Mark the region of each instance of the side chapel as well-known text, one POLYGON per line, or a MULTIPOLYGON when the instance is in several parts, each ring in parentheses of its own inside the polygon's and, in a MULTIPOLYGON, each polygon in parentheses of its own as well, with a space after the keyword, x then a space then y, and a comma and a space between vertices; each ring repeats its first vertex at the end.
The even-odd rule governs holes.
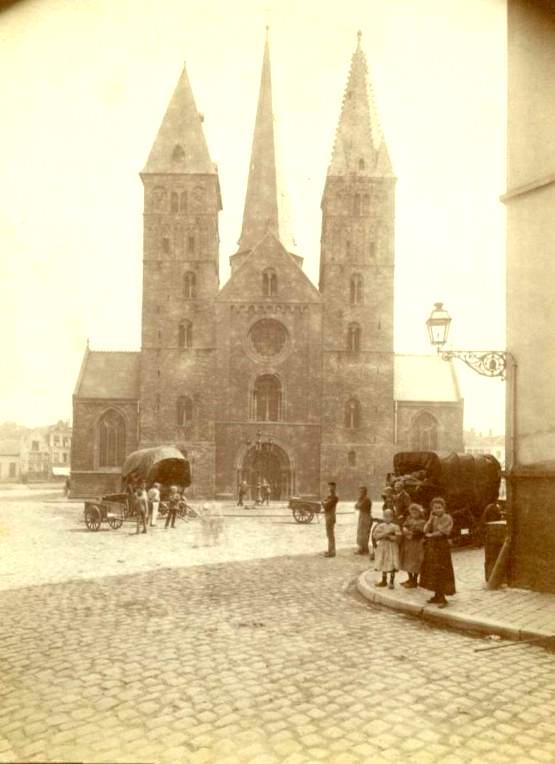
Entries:
POLYGON ((230 256, 231 277, 220 287, 218 215, 222 207, 217 169, 211 160, 186 71, 181 74, 141 176, 144 187, 144 230, 142 340, 140 352, 105 352, 86 349, 73 399, 72 496, 96 495, 118 489, 122 462, 133 449, 175 443, 191 461, 193 480, 190 495, 231 497, 243 479, 254 487, 259 479, 268 479, 275 500, 295 495, 322 495, 330 478, 337 482, 340 498, 353 498, 360 484, 368 485, 371 495, 378 496, 395 451, 411 449, 462 450, 463 404, 452 365, 432 356, 393 354, 395 177, 378 121, 360 35, 352 60, 323 193, 319 288, 306 277, 289 228, 275 153, 269 45, 266 38, 243 219, 237 251, 230 256))

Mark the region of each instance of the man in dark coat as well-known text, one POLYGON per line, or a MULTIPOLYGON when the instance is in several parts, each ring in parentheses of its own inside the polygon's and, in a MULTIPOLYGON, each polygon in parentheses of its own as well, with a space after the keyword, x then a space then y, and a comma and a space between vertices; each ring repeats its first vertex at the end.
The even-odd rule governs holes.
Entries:
POLYGON ((336 482, 328 482, 329 493, 325 500, 322 503, 325 514, 326 533, 328 541, 328 551, 324 553, 324 557, 336 557, 335 540, 336 507, 339 500, 336 491, 336 482))
POLYGON ((361 486, 359 490, 359 497, 355 505, 359 513, 357 531, 357 543, 358 549, 354 554, 364 555, 369 553, 369 544, 370 532, 372 524, 371 506, 371 501, 368 495, 366 486, 361 486))

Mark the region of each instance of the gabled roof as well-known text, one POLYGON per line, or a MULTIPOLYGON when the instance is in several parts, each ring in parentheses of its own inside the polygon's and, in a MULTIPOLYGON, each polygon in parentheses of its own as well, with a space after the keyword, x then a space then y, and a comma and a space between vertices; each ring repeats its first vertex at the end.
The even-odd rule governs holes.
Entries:
POLYGON ((268 231, 272 231, 287 249, 292 250, 295 244, 291 233, 287 197, 280 176, 280 169, 277 158, 272 95, 270 59, 268 35, 266 36, 258 104, 255 123, 241 235, 237 252, 252 250, 268 231))
POLYGON ((234 269, 230 278, 220 291, 217 299, 221 301, 235 301, 240 302, 265 300, 282 302, 317 302, 321 301, 321 295, 300 267, 300 258, 288 252, 273 232, 268 232, 258 243, 251 252, 245 255, 240 267, 234 269), (275 268, 278 280, 278 295, 274 298, 263 298, 261 291, 262 285, 261 276, 264 268, 275 268))
POLYGON ((19 441, 14 439, 5 439, 0 441, 0 456, 19 456, 21 449, 19 441))
POLYGON ((75 397, 80 398, 113 399, 137 400, 139 396, 139 374, 140 352, 129 352, 91 351, 87 348, 80 375, 75 391, 75 397))
POLYGON ((202 119, 197 109, 185 67, 184 67, 159 129, 143 172, 145 174, 217 174, 216 167, 210 158, 202 126, 202 119))
POLYGON ((416 402, 447 402, 456 403, 461 401, 461 397, 455 370, 452 362, 442 360, 438 355, 422 355, 396 354, 394 362, 394 397, 395 401, 416 402))
POLYGON ((362 177, 394 177, 393 171, 379 122, 378 113, 369 79, 366 58, 360 44, 361 36, 359 31, 357 47, 353 55, 348 80, 336 133, 332 156, 328 171, 328 176, 344 176, 353 173, 362 177))

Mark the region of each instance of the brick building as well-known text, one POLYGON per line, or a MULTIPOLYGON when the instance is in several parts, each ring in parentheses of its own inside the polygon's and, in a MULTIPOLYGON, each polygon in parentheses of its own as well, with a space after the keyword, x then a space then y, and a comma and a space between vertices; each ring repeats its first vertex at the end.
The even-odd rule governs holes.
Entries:
POLYGON ((336 479, 342 497, 352 497, 362 482, 376 495, 396 449, 396 422, 402 418, 404 434, 416 428, 433 431, 437 448, 452 442, 462 445, 462 399, 453 385, 451 367, 434 358, 431 362, 442 380, 449 369, 447 388, 434 400, 420 392, 423 385, 408 357, 393 358, 393 326, 395 178, 384 139, 378 126, 360 39, 353 57, 323 195, 319 289, 305 275, 289 229, 275 154, 269 49, 266 41, 242 228, 237 251, 230 257, 231 277, 220 289, 218 215, 222 207, 217 170, 211 160, 186 72, 182 73, 141 176, 144 187, 144 231, 142 345, 139 353, 86 352, 74 397, 74 429, 72 451, 72 493, 77 496, 116 489, 123 456, 136 448, 165 443, 178 444, 192 462, 194 496, 233 495, 242 478, 254 486, 260 477, 270 481, 275 499, 295 494, 321 495, 328 479, 336 479), (401 396, 394 399, 395 374, 405 379, 401 396))

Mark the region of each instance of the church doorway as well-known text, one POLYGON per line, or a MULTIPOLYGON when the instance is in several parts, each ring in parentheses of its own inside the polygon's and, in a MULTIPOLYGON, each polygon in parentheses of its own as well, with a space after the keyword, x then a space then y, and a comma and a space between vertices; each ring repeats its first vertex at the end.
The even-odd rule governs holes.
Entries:
POLYGON ((238 482, 246 481, 250 489, 251 498, 256 499, 258 484, 265 480, 271 485, 271 500, 285 500, 291 496, 294 488, 290 461, 285 451, 274 443, 261 443, 252 446, 246 451, 242 464, 239 469, 238 482))

